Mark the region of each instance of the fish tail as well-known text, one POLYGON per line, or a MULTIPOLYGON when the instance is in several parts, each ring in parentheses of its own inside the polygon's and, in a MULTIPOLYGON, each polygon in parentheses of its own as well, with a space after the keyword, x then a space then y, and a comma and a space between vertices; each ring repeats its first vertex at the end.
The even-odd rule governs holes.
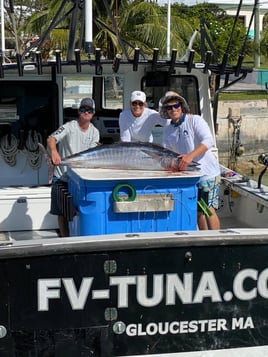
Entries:
POLYGON ((43 145, 42 143, 38 143, 39 148, 41 152, 42 152, 48 166, 48 183, 51 184, 52 182, 53 177, 54 173, 54 165, 53 165, 51 157, 46 149, 43 145))

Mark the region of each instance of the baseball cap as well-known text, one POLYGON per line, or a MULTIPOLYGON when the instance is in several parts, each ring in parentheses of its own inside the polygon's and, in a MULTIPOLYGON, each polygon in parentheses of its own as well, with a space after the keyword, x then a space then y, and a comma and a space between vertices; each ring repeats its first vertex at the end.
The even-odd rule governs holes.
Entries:
POLYGON ((131 96, 130 101, 133 102, 138 100, 144 103, 145 101, 146 103, 146 94, 142 91, 133 91, 131 94, 131 96))
POLYGON ((91 98, 83 98, 80 103, 80 107, 89 107, 95 109, 95 103, 93 99, 91 98))

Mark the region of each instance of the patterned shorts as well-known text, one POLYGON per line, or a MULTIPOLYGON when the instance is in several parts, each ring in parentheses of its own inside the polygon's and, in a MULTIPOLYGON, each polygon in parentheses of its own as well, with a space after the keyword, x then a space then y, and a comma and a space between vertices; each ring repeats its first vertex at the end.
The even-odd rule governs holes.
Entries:
MULTIPOLYGON (((219 187, 218 178, 216 177, 217 178, 207 180, 203 180, 198 183, 198 200, 203 199, 209 207, 213 207, 216 211, 219 207, 219 187)), ((198 210, 200 210, 199 207, 198 205, 198 210)))

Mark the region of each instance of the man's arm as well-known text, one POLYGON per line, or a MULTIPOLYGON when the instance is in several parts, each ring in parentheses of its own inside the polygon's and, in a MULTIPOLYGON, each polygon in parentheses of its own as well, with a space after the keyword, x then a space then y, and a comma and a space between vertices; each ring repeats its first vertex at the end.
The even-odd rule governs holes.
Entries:
POLYGON ((47 139, 47 145, 51 153, 51 159, 53 164, 55 165, 59 165, 61 162, 61 158, 58 152, 57 148, 57 144, 56 140, 53 136, 49 136, 47 139))

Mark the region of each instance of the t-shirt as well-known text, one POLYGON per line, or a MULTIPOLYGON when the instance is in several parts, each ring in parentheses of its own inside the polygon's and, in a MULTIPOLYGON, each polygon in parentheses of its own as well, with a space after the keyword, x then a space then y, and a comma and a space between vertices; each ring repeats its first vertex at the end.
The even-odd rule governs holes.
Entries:
POLYGON ((188 154, 201 144, 203 144, 209 149, 204 154, 194 159, 200 164, 202 176, 201 180, 210 179, 220 175, 220 169, 218 161, 211 149, 214 145, 214 140, 207 122, 200 115, 195 115, 187 114, 184 121, 178 127, 171 124, 166 128, 163 134, 162 146, 180 154, 188 154))
MULTIPOLYGON (((57 147, 60 156, 63 159, 69 156, 80 152, 96 146, 99 142, 100 136, 98 130, 91 122, 87 130, 82 130, 78 124, 77 120, 73 120, 66 123, 60 127, 54 132, 50 135, 56 139, 57 147)), ((55 176, 59 178, 66 172, 67 168, 61 165, 55 166, 55 176)))
POLYGON ((152 132, 153 128, 157 125, 165 126, 169 125, 170 120, 165 119, 161 118, 158 112, 152 109, 146 107, 140 117, 135 117, 132 113, 130 109, 126 109, 121 112, 119 117, 120 137, 121 141, 126 142, 153 142, 153 137, 152 132))

